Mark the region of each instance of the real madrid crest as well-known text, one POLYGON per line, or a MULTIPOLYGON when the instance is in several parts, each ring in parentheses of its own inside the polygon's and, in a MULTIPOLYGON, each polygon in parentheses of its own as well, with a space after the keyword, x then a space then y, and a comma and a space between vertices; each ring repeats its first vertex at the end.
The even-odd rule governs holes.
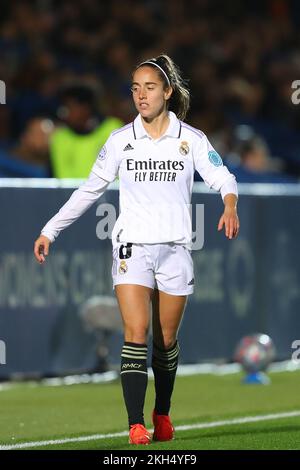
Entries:
POLYGON ((184 141, 182 141, 180 146, 179 151, 182 154, 180 155, 186 156, 189 152, 189 147, 188 142, 184 141))
POLYGON ((119 273, 121 274, 125 274, 128 270, 128 265, 127 267, 126 261, 122 260, 120 263, 119 269, 119 273))

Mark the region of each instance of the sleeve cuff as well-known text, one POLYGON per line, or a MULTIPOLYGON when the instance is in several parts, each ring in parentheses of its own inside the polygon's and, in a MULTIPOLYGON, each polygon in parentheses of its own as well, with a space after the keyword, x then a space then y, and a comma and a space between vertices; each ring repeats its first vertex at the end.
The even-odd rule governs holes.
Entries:
POLYGON ((52 234, 54 233, 47 232, 49 231, 43 229, 41 232, 41 236, 42 235, 48 238, 52 244, 54 242, 56 237, 54 237, 56 236, 52 234))
POLYGON ((232 175, 231 179, 226 182, 221 186, 220 190, 222 198, 224 201, 224 197, 228 194, 235 194, 238 198, 238 192, 237 183, 235 177, 232 175))

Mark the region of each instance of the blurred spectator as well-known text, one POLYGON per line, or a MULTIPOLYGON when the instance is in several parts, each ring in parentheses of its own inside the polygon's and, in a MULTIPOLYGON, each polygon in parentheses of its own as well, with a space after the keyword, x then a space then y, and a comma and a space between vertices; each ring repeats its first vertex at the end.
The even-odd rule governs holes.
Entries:
MULTIPOLYGON (((125 122, 130 122, 133 116, 128 75, 136 61, 165 52, 172 56, 181 67, 185 75, 190 77, 193 94, 193 104, 188 120, 190 124, 203 130, 210 137, 217 135, 221 150, 227 147, 226 132, 221 129, 234 128, 240 125, 250 125, 266 142, 272 154, 284 159, 284 169, 300 177, 300 106, 292 102, 292 81, 300 79, 300 9, 297 0, 252 0, 219 2, 221 0, 167 0, 163 2, 155 0, 112 0, 103 3, 96 0, 58 1, 16 0, 3 3, 0 20, 0 79, 5 81, 8 90, 7 111, 0 118, 4 125, 0 132, 0 148, 17 139, 28 120, 34 115, 41 113, 51 116, 56 108, 58 91, 63 84, 70 80, 99 82, 100 77, 105 91, 101 99, 101 110, 104 116, 114 116, 125 122)), ((86 129, 75 129, 65 120, 65 126, 77 135, 89 134, 86 129)), ((93 158, 101 146, 100 141, 93 158)))
POLYGON ((49 158, 49 140, 54 129, 54 124, 50 119, 42 117, 36 117, 29 120, 23 132, 20 137, 18 144, 10 150, 0 150, 0 177, 50 177, 49 158))
POLYGON ((282 160, 270 156, 269 149, 265 141, 260 137, 254 133, 252 129, 247 126, 239 126, 236 131, 236 140, 233 146, 233 151, 228 155, 227 160, 228 166, 234 171, 239 182, 249 182, 292 183, 297 182, 296 178, 284 174, 282 170, 282 160))
POLYGON ((239 154, 241 162, 241 166, 245 169, 251 172, 261 173, 273 171, 275 166, 270 158, 268 149, 266 143, 259 137, 255 136, 245 141, 239 146, 239 154))
POLYGON ((61 105, 59 109, 59 118, 64 122, 63 126, 56 129, 51 138, 50 152, 52 171, 54 177, 59 178, 86 178, 89 174, 93 164, 99 151, 113 130, 122 126, 123 123, 118 118, 112 117, 101 118, 98 112, 97 94, 93 88, 87 84, 82 83, 69 86, 63 89, 61 96, 61 105))

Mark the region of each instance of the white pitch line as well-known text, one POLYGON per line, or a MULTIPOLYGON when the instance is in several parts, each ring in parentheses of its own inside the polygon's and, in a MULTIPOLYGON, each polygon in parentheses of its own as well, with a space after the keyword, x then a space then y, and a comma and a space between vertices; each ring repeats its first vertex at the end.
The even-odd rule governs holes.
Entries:
MULTIPOLYGON (((244 417, 227 420, 204 423, 200 423, 188 425, 182 425, 176 426, 176 431, 185 431, 195 429, 207 429, 216 427, 225 426, 271 420, 284 419, 282 418, 300 417, 300 410, 295 411, 278 413, 274 414, 251 416, 244 417)), ((127 436, 129 431, 121 431, 123 432, 104 434, 94 434, 94 435, 78 437, 53 440, 37 441, 14 444, 6 444, 0 445, 0 450, 8 450, 21 449, 53 445, 57 445, 76 442, 82 442, 127 436)))

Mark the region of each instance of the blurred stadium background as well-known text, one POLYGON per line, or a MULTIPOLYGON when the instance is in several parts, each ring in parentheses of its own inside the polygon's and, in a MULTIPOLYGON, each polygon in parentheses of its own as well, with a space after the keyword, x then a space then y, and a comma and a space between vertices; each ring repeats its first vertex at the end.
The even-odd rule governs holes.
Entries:
MULTIPOLYGON (((299 241, 300 231, 298 219, 300 196, 300 97, 293 83, 300 78, 300 6, 296 0, 241 1, 195 0, 152 0, 70 1, 42 0, 1 2, 0 35, 0 79, 5 85, 5 96, 0 107, 0 204, 2 216, 0 236, 0 337, 1 345, 0 372, 1 390, 2 413, 8 424, 0 439, 3 444, 58 437, 117 431, 124 428, 121 394, 111 385, 78 386, 77 392, 67 391, 66 383, 105 381, 116 378, 122 339, 121 328, 110 279, 111 255, 110 240, 99 240, 95 235, 97 224, 105 222, 104 204, 118 205, 117 186, 112 185, 103 198, 57 240, 45 266, 38 266, 32 255, 33 243, 41 228, 87 175, 99 150, 111 131, 134 118, 135 114, 131 100, 130 79, 134 65, 161 52, 167 52, 181 68, 191 87, 192 103, 187 122, 205 132, 239 182, 241 231, 238 239, 231 243, 215 231, 222 206, 221 198, 206 189, 197 174, 192 203, 204 204, 205 216, 204 248, 193 253, 195 265, 195 292, 189 302, 180 333, 181 365, 194 364, 194 371, 217 370, 200 364, 232 364, 236 344, 245 335, 260 332, 270 335, 276 347, 276 358, 285 370, 296 370, 293 374, 275 374, 268 391, 242 390, 239 375, 214 378, 207 376, 180 380, 175 398, 180 405, 175 414, 176 423, 180 424, 291 410, 296 408, 297 361, 291 361, 293 341, 300 339, 299 241), (12 386, 12 381, 35 379, 47 385, 60 383, 41 380, 72 375, 60 390, 12 386), (190 404, 216 389, 221 391, 221 399, 213 393, 208 404, 189 407, 180 386, 186 391, 190 385, 190 404), (54 410, 48 431, 41 429, 44 406, 54 410), (81 402, 80 391, 92 400, 89 408, 81 402), (92 407, 97 407, 103 423, 95 419, 92 407), (55 400, 65 400, 61 416, 55 400), (119 416, 112 427, 109 418, 115 411, 119 416), (77 404, 84 410, 72 421, 77 404), (236 397, 235 406, 230 405, 232 395, 236 397), (37 407, 29 406, 36 399, 37 407)), ((268 441, 223 439, 218 435, 201 443, 192 439, 186 448, 242 448, 244 441, 246 448, 297 448, 299 440, 290 438, 283 426, 270 431, 268 441)))

